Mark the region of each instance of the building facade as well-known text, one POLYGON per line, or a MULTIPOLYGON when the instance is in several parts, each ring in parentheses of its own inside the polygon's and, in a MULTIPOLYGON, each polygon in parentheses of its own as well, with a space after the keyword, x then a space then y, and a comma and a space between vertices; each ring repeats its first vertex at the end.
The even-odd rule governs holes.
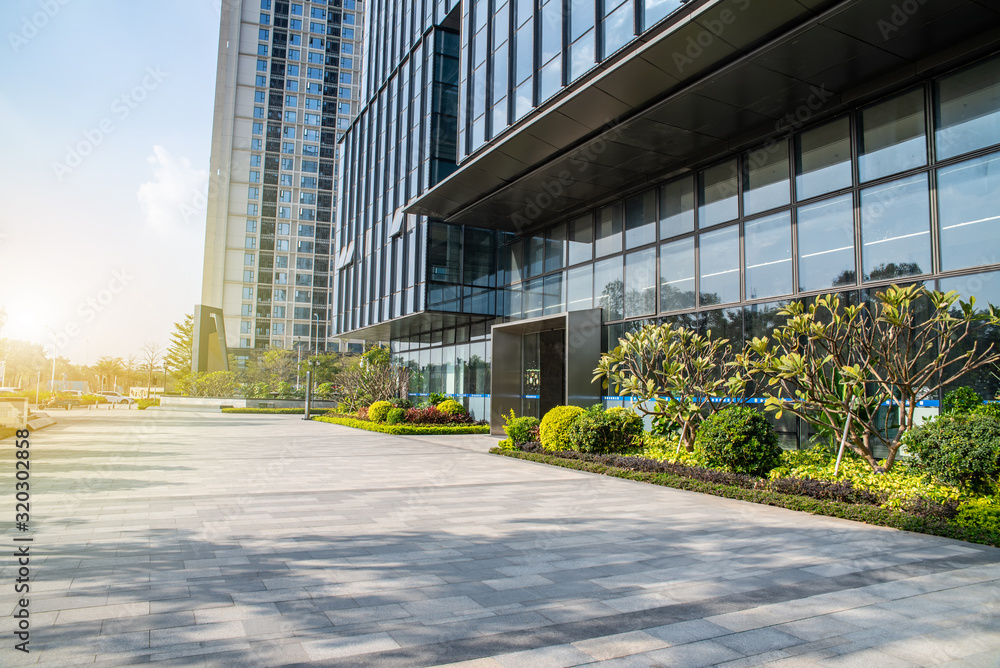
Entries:
POLYGON ((222 309, 228 348, 240 358, 250 350, 299 347, 320 352, 332 347, 330 263, 336 196, 337 142, 358 110, 363 11, 357 0, 235 0, 222 4, 222 10, 210 180, 202 305, 222 309))
MULTIPOLYGON (((336 329, 344 337, 390 342, 394 356, 413 370, 412 394, 450 393, 497 427, 502 413, 539 414, 557 403, 621 402, 590 383, 597 356, 628 330, 648 323, 677 322, 725 336, 736 344, 771 332, 781 305, 833 291, 861 301, 888 284, 915 282, 1000 304, 1000 28, 1000 7, 984 1, 756 0, 426 0, 414 3, 372 2, 365 27, 374 47, 365 55, 362 109, 343 140, 334 272, 336 329)), ((805 429, 792 418, 777 425, 787 446, 801 442, 805 429)), ((970 380, 989 397, 997 391, 996 380, 985 372, 970 380)))

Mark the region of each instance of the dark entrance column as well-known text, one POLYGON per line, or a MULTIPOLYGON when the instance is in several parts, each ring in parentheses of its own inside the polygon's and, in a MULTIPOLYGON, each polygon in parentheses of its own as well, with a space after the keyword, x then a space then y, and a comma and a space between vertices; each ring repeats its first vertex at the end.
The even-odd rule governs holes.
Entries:
POLYGON ((565 403, 565 394, 566 381, 565 370, 566 366, 565 351, 566 329, 559 329, 539 333, 539 355, 541 382, 540 387, 539 418, 552 408, 565 403))

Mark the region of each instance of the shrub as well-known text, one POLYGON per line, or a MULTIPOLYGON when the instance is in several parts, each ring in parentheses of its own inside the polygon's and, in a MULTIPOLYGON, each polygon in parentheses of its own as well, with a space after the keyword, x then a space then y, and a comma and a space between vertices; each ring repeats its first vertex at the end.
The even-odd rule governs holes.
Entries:
POLYGON ((982 404, 982 399, 980 395, 971 388, 963 386, 952 390, 945 394, 942 404, 942 414, 969 414, 982 404))
POLYGON ((461 404, 453 399, 448 399, 437 404, 437 409, 440 411, 449 415, 458 415, 463 416, 467 413, 465 407, 461 404))
POLYGON ((435 406, 430 406, 422 408, 412 408, 407 410, 405 419, 407 423, 420 424, 446 424, 465 421, 464 416, 455 416, 444 413, 435 406))
POLYGON ((972 414, 987 416, 996 419, 1000 419, 1000 402, 989 402, 987 403, 983 403, 977 406, 972 410, 972 414))
POLYGON ((541 420, 539 426, 539 439, 544 448, 551 451, 571 450, 571 444, 569 438, 569 430, 575 420, 586 411, 582 408, 575 406, 557 406, 546 413, 541 420))
POLYGON ((321 416, 314 419, 317 421, 377 432, 398 435, 470 434, 489 434, 490 426, 483 424, 454 424, 422 425, 404 424, 388 425, 359 420, 349 417, 321 416))
POLYGON ((139 399, 137 402, 137 410, 144 410, 151 407, 156 406, 156 407, 160 406, 160 398, 152 399, 147 398, 145 399, 139 399))
POLYGON ((332 399, 336 394, 336 385, 333 383, 327 382, 319 385, 315 390, 315 394, 318 398, 325 399, 332 399))
POLYGON ((954 521, 960 526, 985 530, 995 532, 1000 532, 1000 505, 993 498, 981 498, 966 502, 960 506, 954 521))
POLYGON ((429 394, 428 400, 429 404, 435 406, 445 401, 448 397, 441 393, 433 392, 429 394))
POLYGON ((397 408, 408 409, 413 407, 412 402, 407 399, 396 397, 391 400, 392 405, 397 408))
POLYGON ((376 401, 368 407, 368 419, 373 422, 380 423, 386 422, 389 411, 392 409, 392 404, 387 401, 376 401))
POLYGON ((516 417, 512 408, 509 418, 504 416, 505 424, 503 428, 508 437, 507 441, 512 445, 520 445, 526 443, 538 441, 538 432, 540 421, 536 418, 532 416, 516 417))
POLYGON ((781 452, 774 430, 764 415, 752 408, 745 406, 731 406, 711 416, 704 421, 697 435, 697 444, 703 450, 708 466, 719 466, 736 473, 744 473, 763 477, 781 463, 781 452))
POLYGON ((399 424, 405 421, 406 413, 406 409, 397 407, 389 409, 386 419, 386 423, 392 425, 399 424))
POLYGON ((600 405, 595 405, 575 419, 570 428, 568 434, 572 449, 582 452, 601 454, 621 453, 641 447, 643 430, 642 419, 632 411, 621 408, 614 408, 604 411, 600 405))
POLYGON ((917 465, 941 482, 977 493, 989 493, 995 487, 1000 469, 1000 420, 984 415, 965 415, 947 414, 914 429, 907 437, 906 444, 909 452, 916 457, 917 465))
POLYGON ((369 406, 361 406, 356 412, 358 419, 365 420, 369 419, 369 406))

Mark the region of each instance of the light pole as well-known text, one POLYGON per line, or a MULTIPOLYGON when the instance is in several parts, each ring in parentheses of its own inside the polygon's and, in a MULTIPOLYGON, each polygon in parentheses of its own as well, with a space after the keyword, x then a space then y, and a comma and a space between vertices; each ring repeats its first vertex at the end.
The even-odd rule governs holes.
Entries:
MULTIPOLYGON (((315 354, 318 354, 319 332, 319 320, 320 322, 319 314, 313 313, 313 318, 316 324, 316 345, 314 351, 315 354)), ((310 332, 310 344, 312 344, 312 329, 310 332)))

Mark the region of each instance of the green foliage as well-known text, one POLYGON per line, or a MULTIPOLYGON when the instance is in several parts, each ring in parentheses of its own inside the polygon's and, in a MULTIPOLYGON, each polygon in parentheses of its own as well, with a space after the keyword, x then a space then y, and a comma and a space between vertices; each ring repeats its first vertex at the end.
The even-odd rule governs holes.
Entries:
POLYGON ((763 477, 780 464, 782 451, 777 444, 777 438, 771 425, 763 414, 751 407, 733 405, 711 416, 704 421, 697 434, 697 447, 703 451, 705 460, 711 467, 720 467, 735 473, 743 473, 763 477))
POLYGON ((993 532, 1000 533, 1000 505, 996 498, 981 498, 965 502, 960 507, 954 521, 960 526, 993 532))
POLYGON ((976 391, 969 387, 963 386, 949 391, 944 397, 942 405, 942 414, 969 414, 982 405, 982 398, 976 391))
POLYGON ((539 424, 539 436, 542 446, 548 450, 555 451, 572 449, 569 437, 569 431, 574 421, 586 411, 582 408, 577 406, 557 406, 546 413, 539 424))
POLYGON ((629 452, 642 446, 643 421, 635 412, 619 407, 604 411, 600 405, 594 405, 574 420, 570 427, 568 436, 572 449, 582 452, 604 454, 629 452))
POLYGON ((336 394, 336 386, 334 383, 326 382, 317 386, 314 393, 316 397, 325 400, 329 400, 334 398, 336 394))
POLYGON ((602 356, 593 380, 606 379, 606 386, 614 386, 619 394, 637 399, 636 409, 654 417, 655 427, 660 434, 671 428, 679 428, 681 444, 693 451, 696 430, 706 414, 720 410, 724 397, 741 397, 745 384, 738 370, 729 363, 733 352, 728 340, 713 338, 710 331, 704 336, 691 329, 665 324, 659 326, 647 325, 636 332, 626 333, 614 350, 602 356))
POLYGON ((437 404, 438 410, 449 415, 465 415, 467 412, 463 405, 453 399, 447 399, 437 404))
POLYGON ((194 319, 193 314, 185 314, 183 321, 174 323, 174 329, 170 336, 170 343, 163 357, 171 374, 179 379, 191 373, 192 361, 194 319))
POLYGON ((268 384, 263 382, 244 383, 238 392, 245 398, 258 399, 268 398, 270 395, 268 384))
POLYGON ((430 405, 438 405, 446 400, 448 397, 444 394, 433 392, 429 394, 427 403, 430 405))
POLYGON ((136 404, 138 410, 145 410, 151 407, 156 406, 160 406, 160 399, 139 399, 136 404))
POLYGON ((1000 355, 992 343, 983 347, 971 344, 984 328, 1000 326, 1000 319, 991 306, 986 313, 975 310, 975 298, 960 303, 957 292, 940 293, 916 284, 904 287, 892 285, 860 305, 848 304, 835 295, 820 296, 814 302, 794 301, 778 312, 788 320, 768 337, 752 339, 735 363, 744 370, 742 380, 759 384, 767 399, 766 408, 780 415, 785 410, 820 428, 830 428, 838 441, 844 432, 849 414, 852 418, 847 444, 874 469, 892 469, 904 435, 915 426, 915 410, 920 401, 936 396, 940 388, 955 384, 966 373, 1000 360, 1000 355), (890 453, 883 463, 875 460, 874 446, 883 445, 890 453), (897 408, 888 411, 879 409, 888 403, 897 408))
POLYGON ((676 436, 665 436, 654 434, 644 434, 641 456, 652 459, 685 465, 707 467, 702 451, 697 449, 692 452, 678 446, 678 440, 676 436))
POLYGON ((1000 420, 984 415, 964 415, 951 413, 938 418, 912 430, 907 436, 906 443, 908 451, 917 458, 917 465, 939 481, 976 493, 990 493, 996 487, 1000 470, 1000 420))
POLYGON ((276 398, 281 399, 291 399, 295 400, 300 399, 304 399, 305 393, 304 388, 296 389, 294 385, 285 381, 277 383, 276 390, 276 398))
POLYGON ((850 450, 846 451, 838 473, 834 476, 835 458, 821 445, 810 450, 786 451, 781 454, 781 464, 770 472, 770 479, 795 478, 844 482, 849 482, 856 488, 886 495, 887 499, 885 506, 889 508, 901 508, 913 499, 924 499, 937 503, 945 503, 962 497, 960 491, 953 487, 935 483, 930 476, 902 461, 889 472, 875 472, 865 460, 850 450))
POLYGON ((515 451, 518 449, 515 445, 510 438, 499 441, 496 447, 501 450, 506 451, 515 451))
POLYGON ((512 408, 509 417, 503 416, 505 423, 503 430, 509 438, 505 440, 512 445, 520 445, 538 440, 538 434, 540 422, 538 419, 532 416, 516 417, 512 408))
POLYGON ((381 346, 374 346, 361 355, 364 365, 369 366, 378 366, 389 365, 391 362, 391 357, 389 349, 381 346))
POLYGON ((208 397, 216 398, 237 396, 240 385, 236 373, 229 371, 217 371, 219 372, 190 374, 183 379, 182 393, 189 396, 208 397))
POLYGON ((389 412, 393 407, 389 401, 376 401, 368 407, 368 419, 373 422, 380 423, 386 422, 389 412))
POLYGON ((972 412, 973 414, 991 417, 995 419, 1000 419, 1000 402, 986 402, 975 407, 972 412))
POLYGON ((339 417, 321 416, 314 419, 318 421, 371 431, 397 435, 439 435, 488 434, 491 428, 487 425, 451 424, 427 425, 414 425, 405 423, 393 425, 376 423, 349 417, 339 417))
POLYGON ((397 407, 394 407, 389 410, 387 414, 386 421, 387 424, 392 425, 403 423, 405 421, 406 413, 406 409, 397 407))

